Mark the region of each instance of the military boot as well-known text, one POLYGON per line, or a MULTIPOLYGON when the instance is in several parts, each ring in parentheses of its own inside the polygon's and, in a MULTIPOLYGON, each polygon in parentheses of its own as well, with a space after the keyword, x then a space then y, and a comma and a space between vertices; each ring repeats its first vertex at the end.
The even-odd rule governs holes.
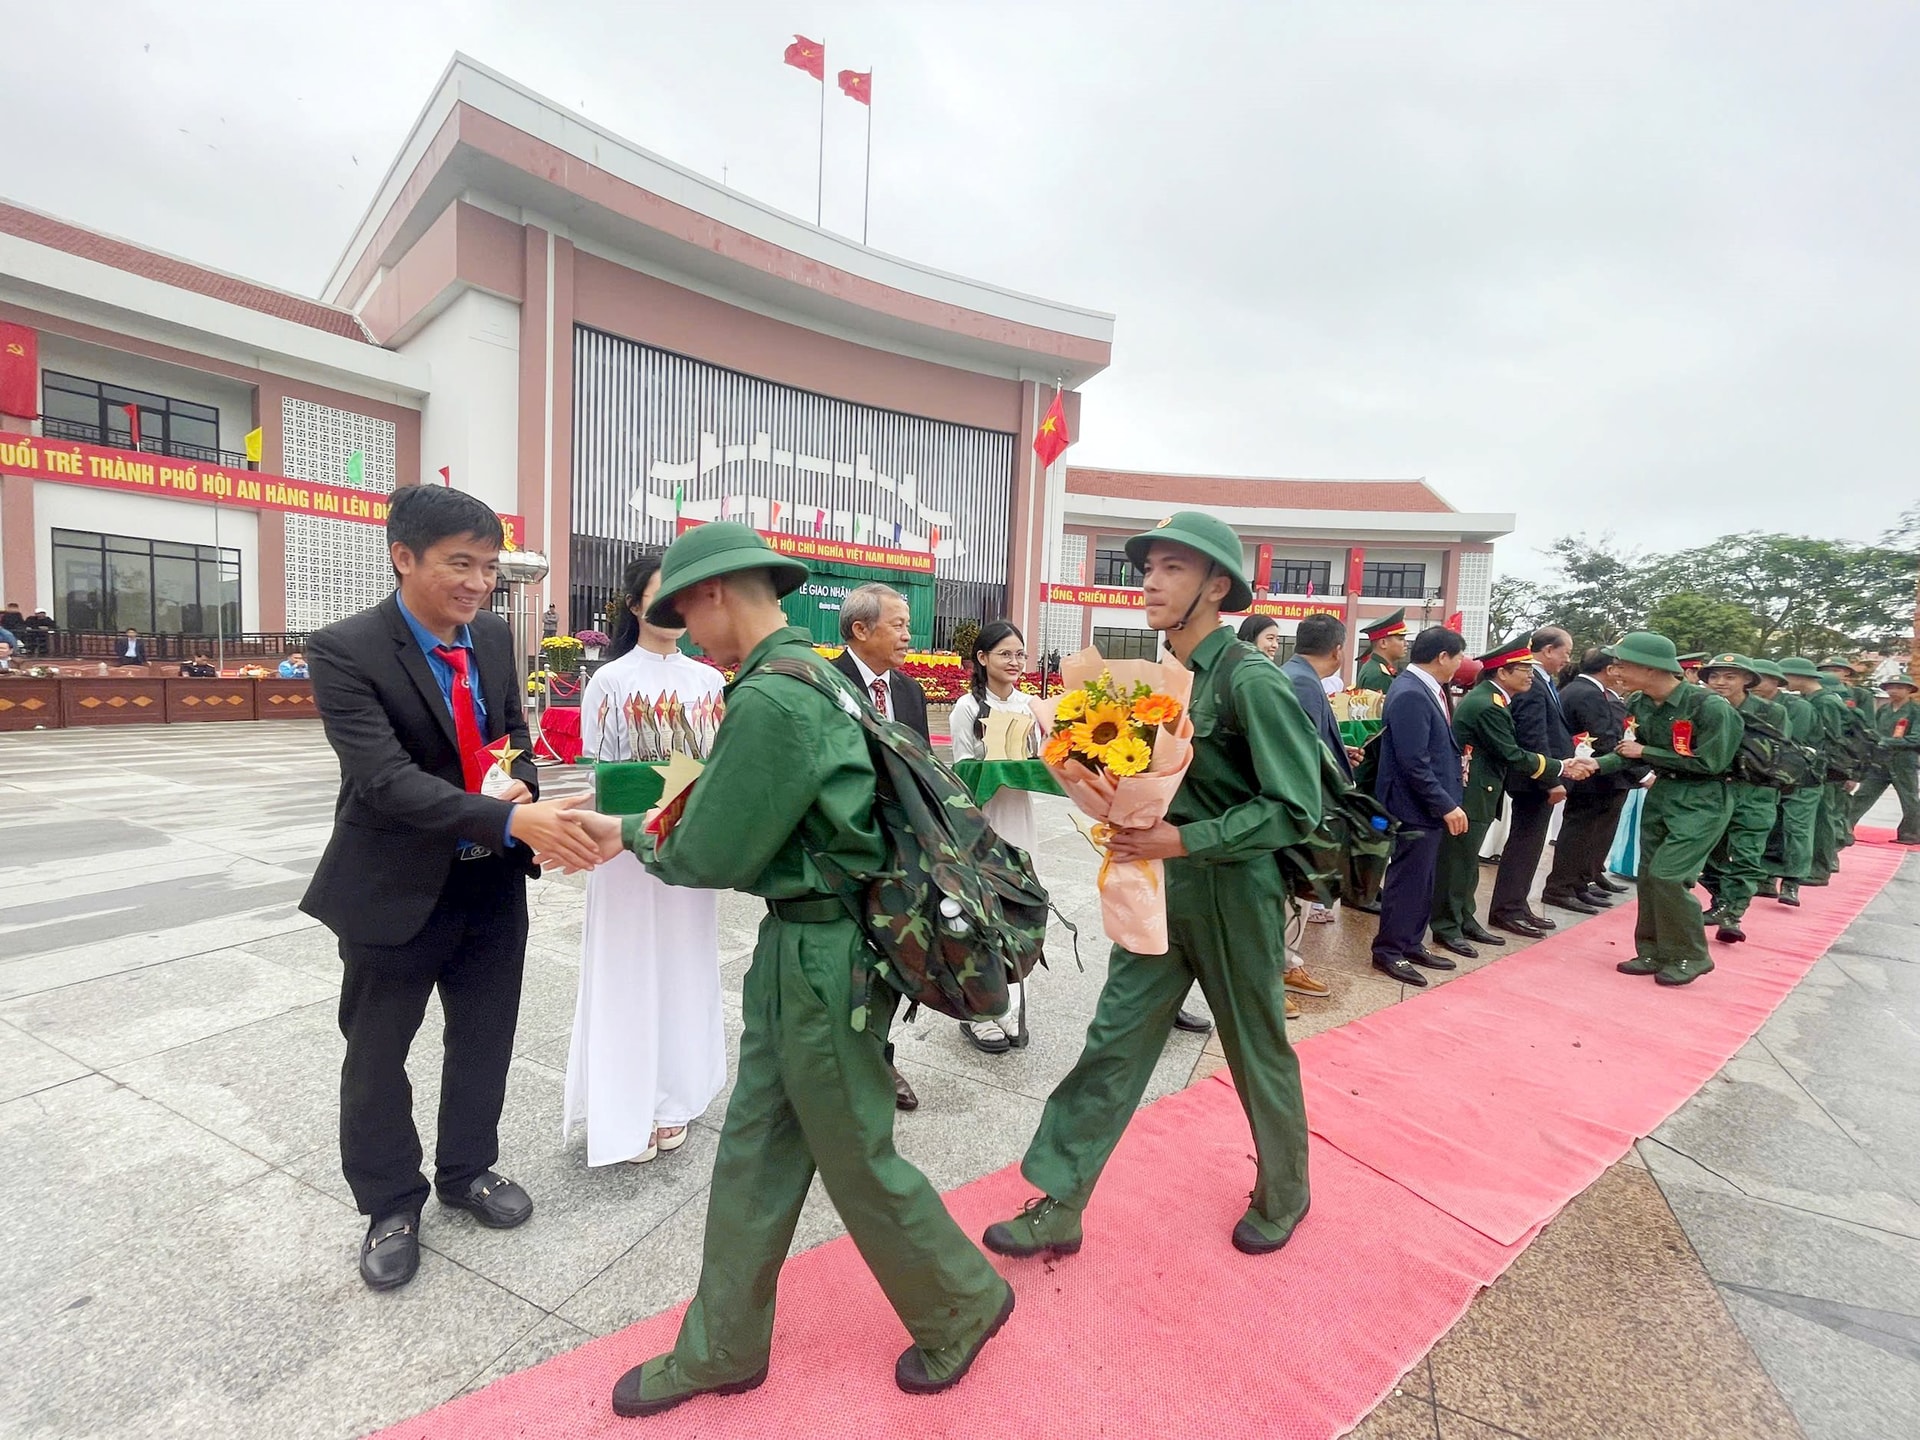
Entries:
POLYGON ((1633 958, 1616 964, 1616 970, 1624 974, 1640 976, 1656 974, 1662 967, 1662 962, 1652 958, 1637 955, 1633 958))
POLYGON ((1043 1194, 1027 1202, 1019 1216, 989 1226, 982 1236, 986 1249, 1003 1256, 1026 1258, 1038 1255, 1064 1256, 1077 1253, 1082 1245, 1081 1210, 1043 1194))
POLYGON ((764 1365, 755 1373, 737 1381, 703 1385, 689 1381, 679 1369, 675 1356, 670 1352, 655 1357, 626 1372, 616 1384, 612 1397, 612 1408, 617 1415, 629 1418, 656 1415, 702 1395, 726 1396, 747 1393, 759 1387, 768 1377, 768 1368, 764 1365))
POLYGON ((1691 983, 1714 968, 1714 962, 1709 958, 1697 960, 1673 962, 1659 969, 1654 976, 1656 983, 1665 986, 1682 986, 1691 983))
POLYGON ((1778 900, 1784 906, 1799 907, 1801 903, 1799 892, 1799 881, 1782 879, 1778 900))

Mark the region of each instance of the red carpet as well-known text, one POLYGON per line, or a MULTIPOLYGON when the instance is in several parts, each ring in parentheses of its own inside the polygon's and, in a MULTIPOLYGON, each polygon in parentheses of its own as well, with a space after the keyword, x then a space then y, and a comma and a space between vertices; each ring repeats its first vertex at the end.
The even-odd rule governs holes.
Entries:
MULTIPOLYGON (((783 1273, 772 1378, 749 1397, 698 1400, 662 1417, 628 1423, 612 1416, 606 1397, 621 1371, 673 1343, 680 1307, 513 1376, 383 1433, 392 1440, 803 1435, 868 1440, 982 1436, 1323 1440, 1355 1425, 1562 1206, 1718 1069, 1895 870, 1904 852, 1891 846, 1857 845, 1836 885, 1810 892, 1800 913, 1759 901, 1751 943, 1716 949, 1720 969, 1676 992, 1612 972, 1632 906, 1421 996, 1301 1044, 1313 1124, 1313 1211, 1282 1255, 1251 1260, 1227 1243, 1250 1177, 1251 1139, 1230 1086, 1204 1082, 1143 1110, 1130 1127, 1088 1211, 1085 1250, 1056 1264, 996 1261, 1018 1290, 1018 1310, 965 1383, 946 1396, 911 1399, 892 1386, 892 1362, 908 1340, 846 1238, 793 1259, 783 1273)), ((1013 1211, 1032 1189, 1010 1168, 950 1193, 949 1206, 969 1234, 1013 1211)))

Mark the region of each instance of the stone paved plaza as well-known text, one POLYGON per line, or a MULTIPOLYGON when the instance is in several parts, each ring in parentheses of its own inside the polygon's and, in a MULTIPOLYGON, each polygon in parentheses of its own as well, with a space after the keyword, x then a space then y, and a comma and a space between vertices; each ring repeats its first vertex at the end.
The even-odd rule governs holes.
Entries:
MULTIPOLYGON (((398 1293, 368 1293, 353 1265, 363 1228, 338 1171, 335 943, 295 908, 328 832, 337 771, 316 725, 286 722, 0 735, 0 1436, 356 1436, 669 1306, 692 1292, 722 1096, 682 1150, 648 1166, 589 1169, 558 1127, 576 975, 582 882, 555 878, 534 884, 526 988, 503 1128, 502 1170, 528 1185, 537 1214, 521 1231, 494 1233, 429 1202, 421 1275, 398 1293)), ((1920 858, 1913 860, 1723 1074, 1564 1213, 1356 1432, 1373 1440, 1767 1436, 1891 1440, 1920 1432, 1920 858)), ((900 1149, 947 1189, 1018 1160, 1049 1089, 1073 1061, 1104 972, 1088 850, 1057 803, 1042 811, 1041 870, 1081 934, 1082 972, 1062 931, 1034 994, 1032 1047, 996 1060, 974 1054, 947 1021, 923 1018, 895 1038, 923 1106, 897 1124, 900 1149)), ((1305 940, 1335 995, 1307 1003, 1301 1036, 1410 996, 1365 966, 1370 920, 1350 915, 1305 940)), ((760 908, 732 895, 722 902, 722 959, 735 1041, 740 983, 760 908)), ((1147 1098, 1167 1093, 1219 1063, 1216 1047, 1175 1034, 1147 1098)), ((416 1114, 430 1123, 438 1085, 437 1022, 431 1012, 415 1051, 416 1114)), ((840 1233, 817 1187, 795 1247, 840 1233)), ((547 794, 581 786, 580 773, 548 771, 547 794)), ((1274 1343, 1313 1345, 1277 1319, 1274 1343)))

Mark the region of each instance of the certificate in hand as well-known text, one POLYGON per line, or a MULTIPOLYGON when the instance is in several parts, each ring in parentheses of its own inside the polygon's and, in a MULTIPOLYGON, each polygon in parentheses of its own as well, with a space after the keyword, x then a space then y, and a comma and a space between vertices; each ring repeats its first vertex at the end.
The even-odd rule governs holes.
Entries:
POLYGON ((1026 760, 1035 754, 1032 741, 1035 724, 1033 716, 1009 710, 995 710, 988 715, 984 740, 985 750, 984 760, 991 761, 1026 760))
POLYGON ((682 751, 674 751, 662 777, 662 792, 660 804, 644 828, 659 843, 664 842, 683 814, 694 784, 705 769, 703 764, 682 751))

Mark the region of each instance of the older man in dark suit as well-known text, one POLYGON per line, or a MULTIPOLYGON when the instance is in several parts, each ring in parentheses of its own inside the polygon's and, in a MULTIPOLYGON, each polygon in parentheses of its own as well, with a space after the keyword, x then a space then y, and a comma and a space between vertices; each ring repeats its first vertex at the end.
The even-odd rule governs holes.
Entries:
MULTIPOLYGON (((1577 909, 1576 900, 1598 908, 1610 905, 1614 896, 1630 889, 1608 878, 1605 863, 1627 795, 1646 773, 1638 766, 1614 774, 1596 775, 1569 786, 1562 823, 1543 897, 1548 904, 1577 909)), ((1611 754, 1624 736, 1626 707, 1608 681, 1614 661, 1597 647, 1584 654, 1575 677, 1562 688, 1560 700, 1566 723, 1573 736, 1587 735, 1595 759, 1611 754)))
MULTIPOLYGON (((1538 780, 1510 774, 1505 786, 1509 802, 1508 828, 1489 906, 1490 919, 1498 926, 1518 917, 1538 929, 1553 929, 1553 922, 1531 909, 1528 898, 1544 852, 1554 806, 1566 798, 1567 789, 1557 776, 1538 780)), ((1575 749, 1560 699, 1557 677, 1571 657, 1571 635, 1557 626, 1542 626, 1530 635, 1532 684, 1512 697, 1511 713, 1515 738, 1524 750, 1562 761, 1574 757, 1575 749)), ((1562 896, 1551 901, 1560 907, 1596 914, 1599 907, 1562 896)))
POLYGON ((399 591, 378 605, 315 633, 309 648, 315 702, 342 770, 334 830, 301 906, 337 935, 344 968, 338 1019, 348 1045, 341 1073, 342 1168, 369 1227, 359 1260, 363 1281, 376 1290, 405 1285, 418 1269, 420 1215, 429 1191, 404 1062, 433 992, 439 991, 445 1024, 434 1188, 444 1206, 469 1211, 481 1224, 506 1229, 529 1219, 533 1204, 523 1189, 492 1170, 518 1011, 527 931, 525 883, 542 854, 573 867, 591 868, 598 851, 561 802, 538 803, 510 631, 484 607, 494 588, 503 533, 497 516, 475 496, 442 487, 412 487, 394 495, 387 535, 399 591), (504 737, 512 752, 511 778, 489 783, 486 745, 504 737))
POLYGON ((1429 951, 1423 942, 1432 911, 1436 866, 1443 836, 1464 834, 1468 820, 1461 803, 1463 783, 1460 749, 1452 728, 1447 687, 1464 656, 1465 640, 1457 631, 1437 626, 1422 631, 1411 645, 1409 666, 1393 679, 1385 700, 1375 792, 1379 802, 1403 825, 1382 891, 1380 920, 1372 952, 1373 966, 1403 983, 1424 987, 1429 983, 1420 969, 1453 970, 1457 962, 1429 951))

